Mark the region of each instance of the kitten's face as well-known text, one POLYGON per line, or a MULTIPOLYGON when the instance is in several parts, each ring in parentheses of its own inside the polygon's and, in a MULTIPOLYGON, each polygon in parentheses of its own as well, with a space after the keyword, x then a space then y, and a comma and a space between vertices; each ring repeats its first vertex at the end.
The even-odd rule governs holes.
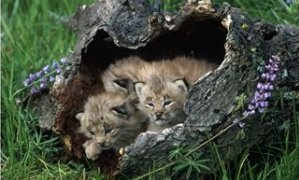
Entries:
POLYGON ((130 94, 135 91, 134 90, 134 84, 140 76, 140 69, 147 67, 148 63, 141 59, 140 57, 136 56, 131 56, 117 61, 109 66, 107 70, 104 71, 101 78, 102 78, 103 84, 106 92, 114 92, 121 93, 130 94))
POLYGON ((165 125, 175 123, 171 121, 182 121, 177 118, 182 118, 182 114, 184 114, 183 109, 183 105, 188 91, 186 86, 183 80, 178 80, 174 81, 163 81, 144 83, 135 83, 136 92, 139 98, 139 103, 138 108, 144 112, 149 116, 151 122, 153 122, 158 125, 165 125))
POLYGON ((86 104, 84 113, 81 113, 76 116, 81 122, 80 132, 84 133, 88 137, 95 140, 99 143, 109 141, 109 138, 113 138, 117 136, 116 129, 124 129, 130 127, 135 125, 133 124, 139 123, 137 119, 132 117, 136 114, 136 110, 130 102, 127 97, 121 94, 113 93, 102 93, 101 95, 95 96, 89 98, 86 104))

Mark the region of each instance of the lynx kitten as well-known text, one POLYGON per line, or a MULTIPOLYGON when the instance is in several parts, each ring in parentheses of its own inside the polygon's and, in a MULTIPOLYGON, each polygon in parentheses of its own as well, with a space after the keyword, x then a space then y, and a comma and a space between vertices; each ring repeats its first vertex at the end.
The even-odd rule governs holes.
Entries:
POLYGON ((139 101, 138 108, 146 114, 147 114, 150 120, 148 130, 150 131, 159 132, 168 127, 173 126, 184 121, 186 117, 184 112, 182 108, 188 92, 188 90, 184 80, 180 79, 172 81, 170 81, 159 76, 156 76, 151 78, 148 82, 139 82, 135 84, 136 91, 139 101))
POLYGON ((144 67, 140 74, 140 78, 142 81, 135 83, 135 90, 139 100, 138 108, 148 115, 150 119, 148 130, 158 132, 162 131, 164 129, 185 121, 186 116, 183 110, 183 108, 188 92, 188 88, 197 80, 209 71, 216 69, 217 65, 204 60, 199 60, 186 57, 178 57, 172 60, 155 61, 149 66, 144 67))
POLYGON ((87 157, 92 159, 96 159, 103 150, 112 148, 117 150, 121 147, 128 145, 133 142, 139 133, 143 130, 146 117, 141 111, 137 110, 133 104, 135 99, 126 96, 122 94, 109 92, 105 92, 96 96, 89 97, 85 105, 84 109, 84 113, 80 113, 75 116, 79 119, 81 124, 80 131, 81 132, 91 139, 83 144, 83 148, 84 146, 87 157))
POLYGON ((207 72, 215 70, 218 66, 217 64, 213 63, 210 62, 205 59, 197 59, 189 57, 179 56, 171 60, 170 59, 159 61, 153 62, 152 68, 153 69, 149 71, 156 71, 155 73, 151 72, 149 73, 154 74, 158 73, 162 76, 167 76, 172 78, 170 79, 184 79, 188 87, 189 87, 193 84, 201 77, 207 73, 207 72))

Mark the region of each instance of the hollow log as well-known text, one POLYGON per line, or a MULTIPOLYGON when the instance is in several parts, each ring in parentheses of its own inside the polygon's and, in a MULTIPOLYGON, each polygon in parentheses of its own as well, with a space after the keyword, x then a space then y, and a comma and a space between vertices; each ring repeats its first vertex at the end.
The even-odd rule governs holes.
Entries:
MULTIPOLYGON (((197 58, 205 58, 220 65, 216 70, 207 74, 191 87, 184 109, 188 117, 184 123, 165 130, 160 134, 145 132, 140 134, 134 143, 126 147, 121 155, 111 151, 104 152, 95 163, 103 169, 115 174, 121 173, 131 176, 139 175, 148 171, 148 167, 159 166, 169 163, 169 153, 179 146, 191 149, 200 145, 217 133, 222 132, 210 141, 218 147, 220 156, 224 160, 229 160, 234 158, 244 150, 264 140, 271 135, 270 126, 278 129, 291 114, 279 111, 276 98, 282 90, 286 93, 298 93, 299 79, 299 28, 285 25, 274 25, 258 20, 254 20, 245 13, 225 3, 219 6, 213 6, 209 0, 199 1, 189 1, 176 13, 164 12, 142 0, 99 0, 89 6, 81 6, 69 21, 69 25, 78 32, 78 39, 74 52, 67 57, 70 65, 58 76, 49 94, 44 95, 36 100, 36 109, 40 117, 40 124, 42 128, 52 129, 61 139, 65 147, 65 151, 69 158, 83 159, 84 155, 82 145, 86 139, 78 132, 79 123, 74 116, 83 109, 84 104, 88 97, 103 91, 103 87, 100 77, 101 73, 112 63, 119 59, 133 55, 139 56, 148 61, 157 61, 166 58, 170 59, 179 56, 191 56, 197 58), (270 100, 269 106, 265 112, 244 117, 243 113, 254 94, 262 72, 272 55, 276 55, 280 57, 279 69, 270 100), (239 120, 246 124, 243 128, 239 126, 239 120)), ((193 150, 202 153, 207 157, 212 156, 207 146, 201 146, 193 150)), ((289 101, 285 97, 284 102, 287 106, 289 101)))

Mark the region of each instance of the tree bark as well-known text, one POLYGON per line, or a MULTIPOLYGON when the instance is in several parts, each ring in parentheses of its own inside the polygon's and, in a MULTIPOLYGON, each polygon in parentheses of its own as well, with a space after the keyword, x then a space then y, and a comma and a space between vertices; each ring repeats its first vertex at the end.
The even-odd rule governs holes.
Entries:
MULTIPOLYGON (((66 154, 71 158, 82 159, 84 152, 81 146, 86 139, 78 133, 79 122, 75 119, 75 115, 81 111, 88 96, 102 92, 103 90, 100 74, 110 64, 118 59, 133 55, 137 55, 149 61, 184 55, 208 59, 219 64, 218 69, 202 78, 191 87, 184 109, 188 116, 186 122, 162 132, 162 134, 143 133, 138 136, 134 144, 126 147, 124 154, 120 155, 112 152, 105 152, 97 161, 101 168, 115 174, 122 173, 132 176, 139 175, 148 171, 148 167, 157 166, 169 163, 169 153, 178 146, 191 149, 202 143, 241 118, 245 108, 256 91, 256 87, 261 75, 260 70, 272 55, 277 55, 281 58, 279 74, 271 97, 275 97, 281 92, 298 93, 299 79, 299 28, 285 25, 274 25, 258 20, 251 19, 248 15, 226 3, 219 6, 212 6, 209 1, 187 2, 178 13, 166 13, 161 11, 142 0, 100 0, 89 6, 82 6, 70 20, 69 25, 78 32, 78 39, 74 52, 67 58, 71 65, 56 79, 55 84, 47 96, 52 100, 41 106, 36 106, 40 113, 41 124, 47 124, 61 139, 65 146, 66 154), (238 105, 237 97, 244 97, 244 108, 238 105)), ((223 160, 233 159, 243 150, 263 141, 267 137, 271 136, 270 127, 278 129, 283 122, 275 117, 291 118, 291 114, 279 111, 275 98, 272 98, 264 119, 260 119, 263 114, 251 116, 244 119, 245 127, 233 126, 213 140, 219 150, 220 155, 223 160)), ((207 157, 211 157, 207 145, 195 151, 202 152, 207 157)), ((285 105, 290 101, 285 98, 285 105)))

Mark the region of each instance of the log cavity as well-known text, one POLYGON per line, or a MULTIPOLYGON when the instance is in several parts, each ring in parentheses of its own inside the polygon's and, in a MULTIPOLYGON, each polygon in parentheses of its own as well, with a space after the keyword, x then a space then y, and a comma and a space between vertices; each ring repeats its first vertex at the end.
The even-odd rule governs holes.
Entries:
MULTIPOLYGON (((115 45, 112 38, 104 30, 99 30, 96 34, 93 39, 82 52, 82 57, 80 65, 80 70, 81 76, 85 79, 82 86, 76 85, 76 93, 80 87, 85 94, 79 95, 76 94, 69 97, 78 97, 81 102, 90 95, 101 91, 100 81, 100 74, 112 63, 120 59, 133 55, 139 56, 148 61, 160 60, 169 58, 171 59, 177 56, 190 56, 196 58, 205 58, 220 65, 223 60, 225 55, 225 50, 224 45, 226 41, 227 31, 218 20, 212 19, 201 21, 199 22, 191 18, 185 21, 177 30, 173 31, 165 30, 156 34, 161 34, 154 39, 150 39, 150 42, 146 46, 135 49, 131 49, 123 47, 119 47, 115 45), (86 90, 90 88, 90 92, 86 90)), ((107 162, 101 158, 98 161, 104 171, 108 169, 108 171, 112 170, 116 168, 118 156, 113 153, 108 153, 112 164, 107 164, 107 162)), ((77 140, 73 142, 74 149, 81 149, 82 143, 77 140)), ((83 106, 83 103, 75 103, 76 105, 83 106)), ((84 107, 75 107, 75 109, 81 109, 84 107)), ((72 121, 77 121, 73 118, 72 121)))
POLYGON ((136 55, 141 57, 148 61, 159 60, 166 58, 173 58, 176 56, 191 56, 195 58, 205 58, 219 64, 223 61, 225 53, 224 44, 226 40, 227 30, 221 25, 220 21, 213 19, 206 20, 198 22, 194 22, 194 19, 189 19, 184 22, 177 31, 163 30, 158 37, 149 42, 145 47, 141 47, 135 50, 116 46, 110 36, 106 32, 99 30, 91 43, 87 46, 82 55, 82 61, 81 66, 88 70, 90 72, 98 73, 104 70, 112 63, 118 59, 124 58, 131 55, 136 55))

